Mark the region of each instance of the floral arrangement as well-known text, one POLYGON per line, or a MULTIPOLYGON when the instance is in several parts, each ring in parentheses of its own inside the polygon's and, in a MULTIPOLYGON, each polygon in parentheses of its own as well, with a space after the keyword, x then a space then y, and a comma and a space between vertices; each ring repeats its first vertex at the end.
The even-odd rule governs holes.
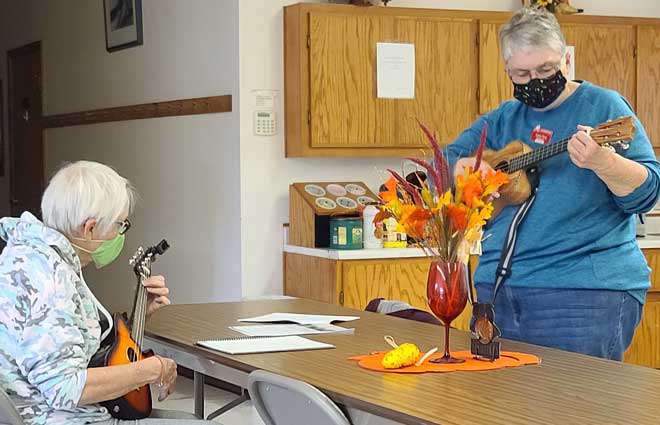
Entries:
POLYGON ((533 0, 531 5, 541 8, 545 8, 552 12, 554 8, 559 1, 560 0, 533 0))
POLYGON ((492 201, 500 187, 508 181, 507 175, 500 171, 484 171, 480 169, 481 158, 485 143, 487 129, 484 124, 474 167, 466 167, 461 175, 457 175, 453 185, 450 176, 449 166, 441 150, 436 136, 420 122, 419 124, 433 151, 434 163, 414 158, 409 159, 425 169, 429 177, 426 183, 418 178, 418 185, 412 184, 395 171, 388 169, 392 177, 385 185, 387 189, 379 194, 383 202, 374 221, 379 223, 390 217, 394 217, 416 244, 437 261, 452 262, 461 261, 467 263, 469 254, 468 249, 470 243, 477 243, 481 241, 482 227, 491 216, 493 211, 492 201))
POLYGON ((530 6, 545 9, 552 13, 569 14, 579 13, 583 12, 583 9, 579 9, 571 6, 569 0, 523 0, 523 6, 530 6))

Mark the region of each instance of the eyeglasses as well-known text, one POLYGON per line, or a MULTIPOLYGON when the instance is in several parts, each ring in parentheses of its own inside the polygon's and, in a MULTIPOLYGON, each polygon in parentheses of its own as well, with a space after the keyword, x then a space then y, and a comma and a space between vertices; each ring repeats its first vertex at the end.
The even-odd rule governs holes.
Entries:
POLYGON ((120 226, 118 234, 123 235, 131 228, 131 223, 128 219, 124 219, 126 220, 115 222, 120 226))
POLYGON ((527 84, 532 78, 543 79, 551 77, 560 69, 561 64, 561 60, 555 64, 549 63, 544 64, 537 68, 532 70, 518 69, 508 69, 508 73, 512 81, 517 84, 527 84))

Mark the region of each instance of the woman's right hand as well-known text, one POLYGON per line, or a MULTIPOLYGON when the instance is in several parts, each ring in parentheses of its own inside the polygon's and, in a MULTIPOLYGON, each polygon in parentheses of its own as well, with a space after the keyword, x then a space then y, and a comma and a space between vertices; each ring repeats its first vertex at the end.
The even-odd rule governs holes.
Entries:
POLYGON ((153 356, 160 362, 160 373, 159 377, 155 382, 158 386, 159 393, 158 400, 162 401, 168 397, 175 390, 177 375, 177 365, 173 360, 165 357, 157 356, 153 356))
MULTIPOLYGON (((454 178, 465 173, 466 168, 471 167, 473 170, 476 163, 476 157, 465 157, 457 160, 454 169, 454 178)), ((486 174, 495 171, 489 164, 482 160, 479 168, 482 172, 486 174)))

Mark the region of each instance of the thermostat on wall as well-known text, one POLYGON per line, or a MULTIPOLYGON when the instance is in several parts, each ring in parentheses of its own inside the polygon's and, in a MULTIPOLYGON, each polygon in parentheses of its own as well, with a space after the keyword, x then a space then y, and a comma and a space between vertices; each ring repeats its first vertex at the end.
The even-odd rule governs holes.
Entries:
POLYGON ((254 134, 258 136, 273 136, 277 134, 276 115, 274 111, 270 110, 258 110, 254 112, 254 134))

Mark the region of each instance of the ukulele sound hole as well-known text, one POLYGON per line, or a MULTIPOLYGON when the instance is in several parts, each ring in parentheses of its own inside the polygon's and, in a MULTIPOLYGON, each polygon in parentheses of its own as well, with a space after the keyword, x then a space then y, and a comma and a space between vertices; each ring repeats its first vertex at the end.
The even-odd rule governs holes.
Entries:
POLYGON ((137 355, 133 348, 131 347, 129 347, 127 351, 127 357, 131 363, 137 361, 137 355))

